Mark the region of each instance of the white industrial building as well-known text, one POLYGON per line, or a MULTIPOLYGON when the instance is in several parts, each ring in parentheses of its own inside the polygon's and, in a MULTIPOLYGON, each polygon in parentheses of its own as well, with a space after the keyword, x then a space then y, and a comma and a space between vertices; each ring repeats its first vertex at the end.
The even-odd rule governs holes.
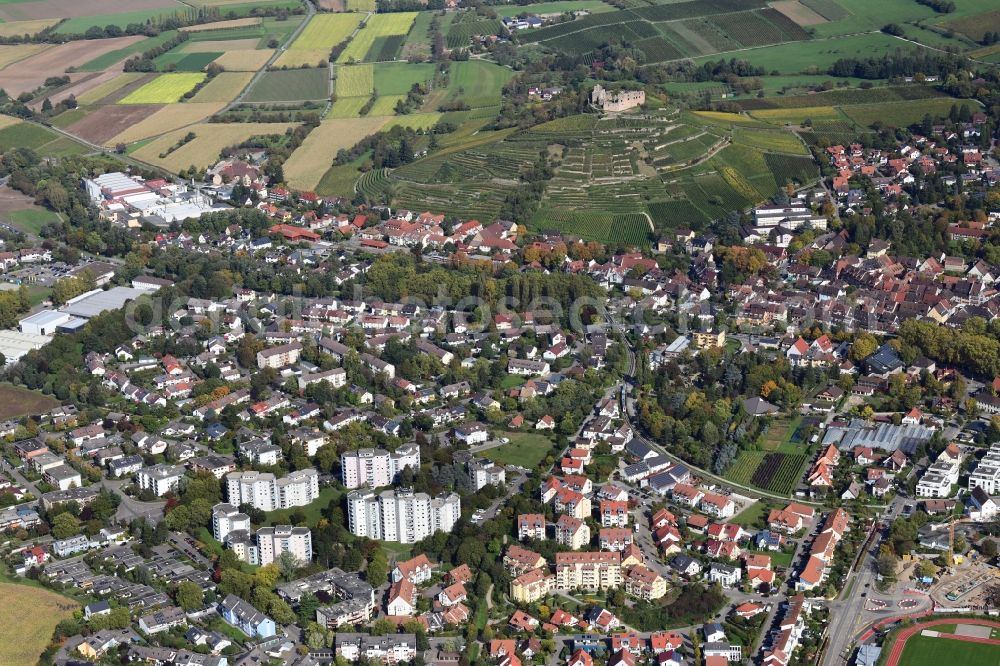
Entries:
POLYGON ((461 515, 460 497, 454 493, 432 498, 427 493, 416 493, 409 489, 387 490, 377 494, 369 490, 354 490, 347 496, 349 529, 355 535, 381 540, 403 543, 414 543, 438 531, 450 532, 461 515))

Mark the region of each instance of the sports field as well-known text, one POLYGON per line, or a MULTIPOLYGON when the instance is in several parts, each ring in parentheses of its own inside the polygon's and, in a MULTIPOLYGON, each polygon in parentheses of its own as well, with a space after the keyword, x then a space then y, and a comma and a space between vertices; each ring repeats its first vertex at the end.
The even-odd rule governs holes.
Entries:
POLYGON ((0 605, 0 625, 4 626, 0 634, 0 663, 12 665, 35 664, 51 639, 55 626, 63 619, 70 617, 79 604, 65 597, 39 587, 6 583, 0 583, 0 597, 6 601, 0 605))
POLYGON ((921 622, 903 629, 898 633, 884 662, 885 666, 938 666, 943 663, 995 666, 1000 664, 1000 640, 941 632, 936 636, 926 636, 922 633, 927 629, 933 632, 936 626, 949 627, 959 624, 1000 628, 1000 624, 992 620, 977 618, 952 618, 921 622))
POLYGON ((188 73, 175 73, 163 74, 128 95, 117 103, 121 104, 171 104, 179 102, 183 97, 187 93, 206 78, 206 74, 192 72, 188 73))

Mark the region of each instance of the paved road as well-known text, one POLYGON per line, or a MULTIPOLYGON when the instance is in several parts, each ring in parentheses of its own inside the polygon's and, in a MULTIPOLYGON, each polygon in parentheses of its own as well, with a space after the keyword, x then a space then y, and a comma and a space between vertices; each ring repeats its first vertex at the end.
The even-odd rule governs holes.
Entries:
POLYGON ((130 497, 121 491, 121 487, 125 484, 126 480, 118 480, 105 478, 101 481, 100 485, 116 494, 122 499, 115 516, 118 521, 129 522, 136 518, 141 518, 155 524, 163 518, 163 511, 166 501, 141 502, 130 497))

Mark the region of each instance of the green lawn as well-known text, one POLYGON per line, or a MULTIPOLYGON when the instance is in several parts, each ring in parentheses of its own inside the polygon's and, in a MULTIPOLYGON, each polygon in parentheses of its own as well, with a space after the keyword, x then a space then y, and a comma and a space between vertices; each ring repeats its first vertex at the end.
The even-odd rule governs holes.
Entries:
POLYGON ((526 378, 520 375, 508 375, 501 381, 501 388, 505 390, 518 387, 522 385, 526 382, 526 378))
POLYGON ((33 207, 10 212, 6 216, 10 223, 26 232, 38 235, 43 227, 51 222, 60 222, 60 217, 55 213, 46 209, 33 207))
POLYGON ((759 518, 768 514, 773 507, 766 502, 758 501, 729 520, 728 522, 746 527, 756 526, 759 518))
POLYGON ((947 638, 927 637, 918 634, 908 638, 899 663, 909 666, 938 666, 944 662, 959 664, 975 664, 984 666, 1000 664, 1000 646, 976 643, 947 638))
POLYGON ((509 432, 502 435, 510 439, 510 443, 501 446, 484 452, 484 456, 497 463, 507 465, 518 465, 532 470, 552 451, 553 445, 547 436, 531 432, 509 432))
POLYGON ((267 512, 264 525, 291 524, 291 513, 300 512, 305 515, 304 525, 315 528, 322 516, 322 512, 332 500, 338 500, 344 492, 340 489, 329 486, 322 488, 317 500, 305 506, 267 512))

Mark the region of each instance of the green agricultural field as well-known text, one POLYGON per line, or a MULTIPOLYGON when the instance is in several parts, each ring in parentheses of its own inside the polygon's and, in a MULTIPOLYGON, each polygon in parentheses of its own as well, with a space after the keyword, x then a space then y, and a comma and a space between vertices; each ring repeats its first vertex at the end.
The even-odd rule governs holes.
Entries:
POLYGON ((346 97, 344 98, 338 98, 332 105, 326 117, 331 119, 348 118, 354 118, 359 117, 362 109, 369 101, 369 97, 346 97))
POLYGON ((761 451, 743 451, 725 472, 724 477, 729 480, 740 485, 749 486, 752 478, 757 469, 764 458, 765 452, 761 451))
POLYGON ((501 435, 510 439, 509 443, 496 448, 485 451, 483 455, 494 462, 505 465, 515 465, 531 469, 535 469, 547 455, 553 452, 553 443, 545 436, 537 433, 515 432, 508 432, 501 435))
POLYGON ((516 16, 526 11, 539 15, 550 14, 559 14, 571 11, 586 11, 594 14, 615 11, 615 7, 600 0, 556 0, 556 1, 533 4, 528 9, 524 6, 514 4, 506 6, 502 5, 495 7, 496 14, 500 17, 516 16))
POLYGON ((371 116, 393 116, 398 103, 405 100, 407 96, 401 95, 390 95, 388 96, 381 96, 377 97, 375 102, 367 114, 371 116))
POLYGON ((419 131, 425 131, 435 126, 442 119, 442 114, 435 112, 429 112, 425 113, 419 113, 400 116, 396 116, 389 120, 383 128, 387 130, 397 126, 402 127, 407 127, 419 131))
POLYGON ((875 2, 868 0, 835 0, 836 4, 848 14, 838 20, 812 26, 820 37, 851 34, 877 30, 889 23, 904 24, 918 20, 934 18, 938 16, 931 8, 917 3, 913 0, 879 0, 875 2))
POLYGON ((117 13, 103 15, 85 16, 70 18, 56 27, 54 33, 62 35, 84 34, 89 28, 115 25, 124 28, 130 23, 143 24, 149 22, 155 25, 165 20, 180 17, 185 17, 194 11, 189 8, 178 5, 176 9, 171 7, 117 13))
POLYGON ((113 65, 131 56, 159 46, 176 36, 176 31, 165 31, 154 37, 150 37, 136 43, 100 56, 78 67, 81 71, 90 72, 104 71, 113 65))
POLYGON ((170 73, 161 75, 129 94, 117 103, 122 104, 169 104, 179 102, 185 95, 206 78, 204 74, 198 73, 170 73))
POLYGON ((498 105, 502 88, 513 75, 512 71, 489 62, 478 60, 471 60, 463 62, 453 62, 449 69, 449 79, 447 101, 463 100, 472 108, 498 105))
POLYGON ((328 73, 326 69, 300 69, 296 70, 279 70, 269 71, 264 74, 247 94, 245 101, 250 102, 290 102, 314 100, 321 100, 329 97, 329 84, 328 73))
POLYGON ((809 155, 809 150, 798 137, 788 132, 778 130, 774 131, 758 130, 736 130, 735 136, 736 143, 751 146, 762 150, 803 155, 809 155))
POLYGON ((338 58, 337 63, 361 62, 365 60, 377 39, 382 37, 399 36, 405 36, 410 30, 417 16, 417 12, 397 12, 399 13, 378 14, 372 15, 351 41, 343 52, 338 58))
POLYGON ((430 63, 379 63, 374 66, 374 89, 381 95, 406 95, 414 84, 423 84, 433 79, 436 67, 430 63))
MULTIPOLYGON (((769 72, 776 71, 782 74, 798 74, 807 70, 824 72, 836 61, 843 58, 861 58, 893 52, 897 49, 910 50, 920 48, 879 32, 841 37, 834 39, 805 41, 768 46, 740 51, 739 57, 764 68, 769 72)), ((705 56, 694 60, 699 64, 710 61, 717 61, 719 56, 705 56)), ((920 6, 912 3, 916 7, 920 6)))
POLYGON ((206 66, 224 53, 220 52, 205 52, 189 53, 173 51, 162 55, 156 59, 154 61, 160 71, 197 72, 203 71, 206 66))
POLYGON ((375 90, 374 77, 374 67, 370 64, 338 66, 336 72, 335 93, 338 99, 352 97, 370 97, 375 90))
POLYGON ((917 101, 859 105, 842 107, 845 114, 852 120, 862 126, 871 126, 877 123, 894 127, 905 127, 919 122, 928 114, 933 118, 943 118, 948 116, 952 107, 958 105, 967 107, 972 113, 978 111, 982 108, 972 100, 957 100, 950 98, 936 98, 917 101))

